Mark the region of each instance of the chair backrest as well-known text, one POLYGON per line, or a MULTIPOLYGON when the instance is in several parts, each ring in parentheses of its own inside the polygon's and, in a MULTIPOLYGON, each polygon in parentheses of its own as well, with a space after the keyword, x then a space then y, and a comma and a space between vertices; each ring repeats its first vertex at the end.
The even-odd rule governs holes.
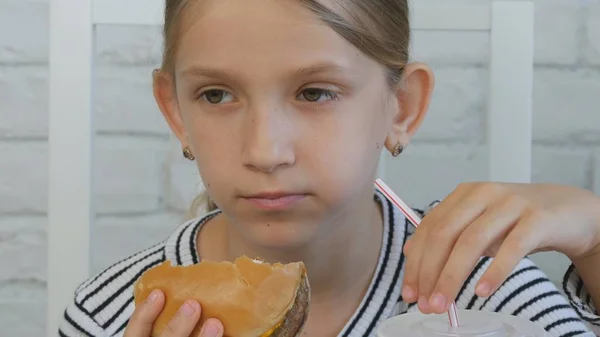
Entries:
MULTIPOLYGON (((62 313, 79 282, 88 277, 90 269, 90 233, 93 228, 92 169, 92 148, 95 132, 92 113, 92 94, 94 29, 96 25, 162 25, 164 0, 50 0, 49 159, 48 270, 47 336, 55 336, 62 313)), ((530 180, 531 146, 531 122, 533 54, 533 3, 521 1, 494 1, 488 4, 456 5, 444 0, 444 4, 414 5, 412 25, 415 30, 447 30, 488 31, 491 35, 489 104, 488 111, 489 179, 496 181, 525 182, 530 180)), ((385 178, 385 155, 379 173, 385 178)))

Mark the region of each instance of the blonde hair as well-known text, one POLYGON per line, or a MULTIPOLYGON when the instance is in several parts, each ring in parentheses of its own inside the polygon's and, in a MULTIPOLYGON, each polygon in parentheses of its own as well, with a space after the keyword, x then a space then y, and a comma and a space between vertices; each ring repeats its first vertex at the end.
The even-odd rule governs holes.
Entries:
MULTIPOLYGON (((408 0, 334 0, 332 7, 327 7, 316 0, 297 0, 308 8, 319 18, 345 39, 368 56, 380 63, 387 69, 388 81, 391 87, 399 86, 403 70, 409 59, 410 32, 408 0)), ((166 0, 163 36, 165 43, 163 55, 162 71, 173 74, 173 62, 182 28, 181 14, 187 7, 200 0, 166 0)), ((205 192, 194 200, 190 208, 189 215, 193 217, 202 205, 208 213, 219 208, 205 192)))
POLYGON ((187 213, 186 218, 190 219, 194 218, 198 216, 198 210, 202 208, 207 212, 211 212, 218 209, 218 207, 211 199, 206 192, 205 192, 198 195, 192 202, 189 208, 187 213))

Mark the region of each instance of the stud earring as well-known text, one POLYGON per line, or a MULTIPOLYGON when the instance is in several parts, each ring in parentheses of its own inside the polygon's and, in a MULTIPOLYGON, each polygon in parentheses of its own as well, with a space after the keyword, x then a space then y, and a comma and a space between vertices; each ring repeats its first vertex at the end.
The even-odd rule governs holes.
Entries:
POLYGON ((392 154, 393 157, 396 157, 400 155, 404 150, 404 145, 400 142, 398 142, 395 146, 391 154, 392 154))
POLYGON ((187 159, 191 161, 195 160, 195 158, 191 151, 189 147, 185 147, 183 150, 183 156, 187 159))

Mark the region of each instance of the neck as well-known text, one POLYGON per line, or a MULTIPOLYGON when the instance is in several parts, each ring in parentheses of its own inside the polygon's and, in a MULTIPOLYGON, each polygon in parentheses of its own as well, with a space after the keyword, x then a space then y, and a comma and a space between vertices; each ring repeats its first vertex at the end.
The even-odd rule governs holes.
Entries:
POLYGON ((232 260, 241 255, 254 256, 260 256, 268 262, 276 262, 287 263, 301 261, 305 264, 311 287, 312 296, 318 301, 331 299, 349 294, 363 293, 367 288, 377 265, 382 239, 382 216, 379 205, 373 199, 373 192, 371 190, 350 206, 326 224, 321 225, 322 230, 316 235, 314 240, 300 248, 285 250, 266 249, 262 247, 253 246, 244 240, 236 229, 230 229, 227 238, 228 242, 226 255, 232 260))

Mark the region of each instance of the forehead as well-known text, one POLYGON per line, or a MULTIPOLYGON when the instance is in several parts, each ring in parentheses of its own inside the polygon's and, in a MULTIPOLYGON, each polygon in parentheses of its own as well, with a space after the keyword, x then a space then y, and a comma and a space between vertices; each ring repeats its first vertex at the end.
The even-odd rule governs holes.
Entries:
POLYGON ((178 73, 192 66, 197 65, 239 69, 251 69, 275 72, 312 63, 334 63, 347 68, 353 68, 368 60, 354 46, 344 39, 297 0, 202 0, 189 7, 184 14, 175 62, 178 73))

